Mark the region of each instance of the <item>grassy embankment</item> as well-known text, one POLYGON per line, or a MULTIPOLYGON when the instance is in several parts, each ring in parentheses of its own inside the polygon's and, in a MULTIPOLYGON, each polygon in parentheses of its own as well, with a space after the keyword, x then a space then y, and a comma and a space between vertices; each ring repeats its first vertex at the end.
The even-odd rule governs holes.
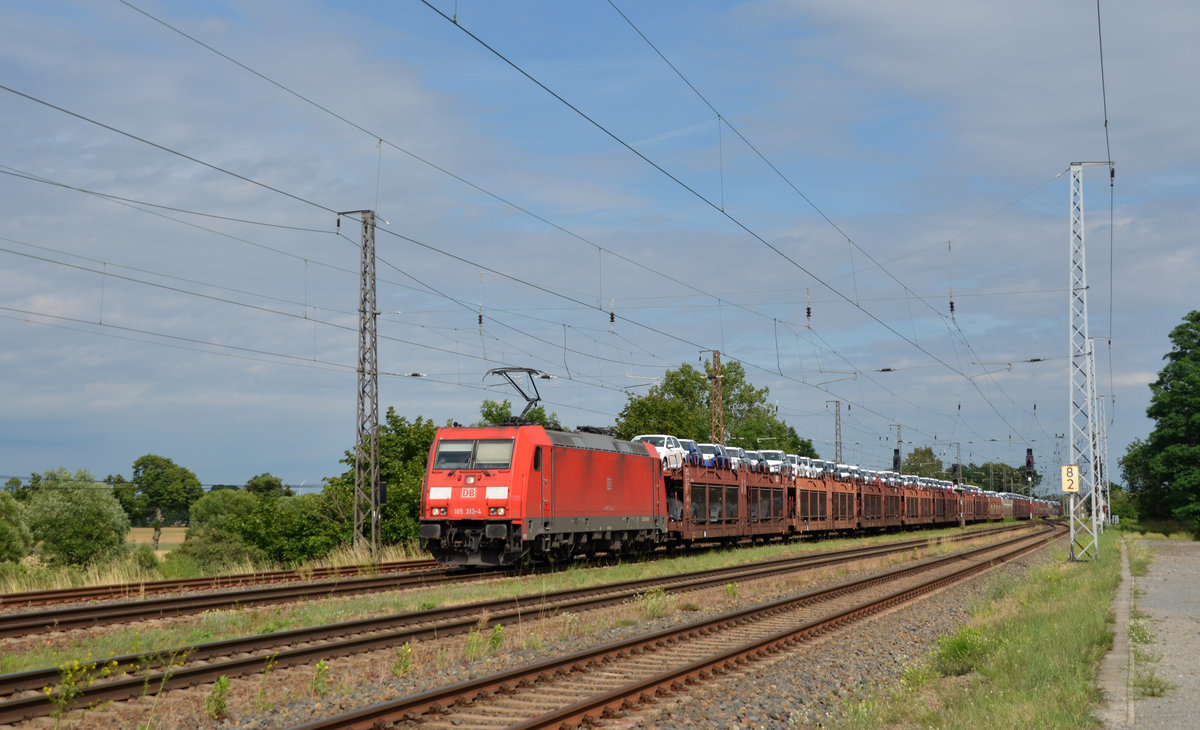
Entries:
MULTIPOLYGON (((907 672, 899 687, 883 690, 866 699, 847 703, 831 726, 844 729, 892 727, 1087 728, 1101 726, 1095 715, 1103 696, 1096 686, 1098 664, 1113 644, 1112 604, 1120 581, 1120 540, 1129 542, 1133 576, 1144 575, 1150 552, 1138 546, 1140 525, 1128 525, 1122 530, 1108 530, 1099 539, 1099 560, 1068 563, 1065 547, 1058 549, 1053 561, 1030 570, 1022 579, 997 578, 992 581, 969 626, 943 639, 938 650, 907 672)), ((1136 657, 1139 642, 1144 645, 1136 605, 1130 632, 1136 657)), ((1143 694, 1153 694, 1158 689, 1151 663, 1145 686, 1134 685, 1143 694)))

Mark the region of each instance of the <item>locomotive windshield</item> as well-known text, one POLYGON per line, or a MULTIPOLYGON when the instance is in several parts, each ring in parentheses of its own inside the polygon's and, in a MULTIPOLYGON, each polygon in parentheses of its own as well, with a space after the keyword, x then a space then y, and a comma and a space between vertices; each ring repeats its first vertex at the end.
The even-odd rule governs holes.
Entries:
POLYGON ((510 439, 481 439, 479 440, 442 440, 438 442, 433 468, 439 470, 472 469, 510 469, 514 441, 510 439))

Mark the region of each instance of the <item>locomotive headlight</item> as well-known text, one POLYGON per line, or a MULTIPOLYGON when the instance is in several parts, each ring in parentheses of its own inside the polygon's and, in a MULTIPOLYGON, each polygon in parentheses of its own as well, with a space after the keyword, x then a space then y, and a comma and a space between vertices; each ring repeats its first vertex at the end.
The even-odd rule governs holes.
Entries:
POLYGON ((489 516, 504 516, 506 511, 504 507, 489 507, 489 516))
POLYGON ((447 507, 431 507, 431 515, 436 516, 443 516, 447 515, 447 507))
POLYGON ((476 481, 476 475, 467 475, 465 478, 465 483, 472 486, 476 481))

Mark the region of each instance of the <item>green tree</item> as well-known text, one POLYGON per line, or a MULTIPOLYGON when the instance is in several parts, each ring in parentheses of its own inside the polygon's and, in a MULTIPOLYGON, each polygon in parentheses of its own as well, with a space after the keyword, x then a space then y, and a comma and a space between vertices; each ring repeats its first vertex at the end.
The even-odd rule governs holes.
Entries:
POLYGON ((168 562, 191 562, 201 571, 210 573, 222 571, 240 563, 265 561, 268 557, 265 552, 249 543, 244 536, 249 531, 249 518, 258 507, 259 499, 253 494, 237 488, 209 491, 191 505, 189 512, 189 528, 183 544, 167 556, 168 562))
POLYGON ((244 530, 243 524, 244 518, 256 509, 258 501, 255 494, 239 489, 228 489, 208 492, 190 506, 189 523, 191 529, 200 528, 215 529, 235 535, 240 535, 244 530))
POLYGON ((138 458, 133 464, 132 484, 134 488, 136 507, 140 509, 140 517, 152 516, 151 524, 155 529, 152 546, 157 550, 163 524, 187 521, 189 507, 203 495, 203 487, 194 473, 165 457, 149 454, 138 458))
POLYGON ((666 433, 703 442, 710 440, 710 388, 706 373, 684 362, 678 370, 668 370, 660 383, 653 385, 645 395, 630 393, 626 404, 616 419, 616 429, 619 436, 625 440, 642 433, 666 433))
POLYGON ((130 518, 131 523, 135 523, 145 510, 144 500, 139 500, 134 485, 125 479, 123 475, 110 475, 105 477, 104 482, 112 488, 114 495, 130 518))
MULTIPOLYGON (((653 385, 645 395, 631 394, 616 421, 616 429, 619 436, 626 439, 645 433, 667 433, 680 437, 705 442, 711 439, 711 368, 706 362, 704 371, 685 363, 677 370, 668 370, 660 383, 653 385)), ((726 441, 752 449, 769 448, 811 457, 818 456, 810 440, 801 438, 794 428, 779 420, 775 409, 768 402, 769 388, 756 388, 746 379, 744 367, 738 361, 729 361, 723 364, 721 376, 726 441)))
POLYGON ((213 571, 244 561, 269 561, 290 565, 325 555, 342 540, 339 522, 330 518, 325 495, 314 494, 298 496, 282 494, 275 491, 218 490, 204 495, 192 505, 190 512, 191 527, 183 545, 169 556, 192 561, 204 571, 213 571))
MULTIPOLYGON (((380 539, 384 544, 416 539, 422 483, 429 452, 438 428, 432 421, 418 416, 412 423, 405 417, 398 416, 390 406, 380 427, 379 461, 380 481, 388 483, 387 500, 380 512, 380 539)), ((342 462, 350 468, 340 476, 327 478, 323 492, 326 513, 335 521, 341 542, 350 542, 353 530, 354 454, 348 450, 342 462)))
POLYGON ((1132 442, 1120 462, 1127 487, 1135 497, 1139 512, 1143 517, 1181 519, 1200 526, 1200 311, 1191 311, 1169 335, 1173 347, 1164 357, 1166 363, 1151 386, 1151 400, 1146 412, 1155 425, 1146 439, 1132 442))
POLYGON ((949 480, 949 475, 941 461, 935 454, 931 446, 916 447, 903 459, 901 472, 904 474, 944 480, 949 480))
POLYGON ((72 474, 63 468, 43 473, 40 486, 30 499, 27 512, 30 529, 41 553, 52 563, 82 565, 101 559, 115 556, 123 552, 130 525, 128 517, 107 485, 99 482, 85 469, 72 474))
POLYGON ((242 539, 277 563, 291 565, 326 555, 341 542, 340 526, 327 515, 325 496, 316 494, 293 496, 279 496, 269 494, 256 497, 256 508, 245 518, 242 539))
POLYGON ((27 483, 17 477, 12 477, 7 480, 3 490, 10 494, 20 501, 27 501, 39 485, 41 478, 39 474, 33 473, 27 483))
POLYGON ((293 494, 292 490, 284 485, 282 479, 267 473, 263 473, 249 479, 245 485, 245 490, 253 494, 260 495, 289 496, 293 494))
POLYGON ((1110 482, 1109 498, 1111 515, 1118 516, 1123 520, 1131 521, 1136 520, 1138 516, 1135 503, 1129 492, 1117 484, 1110 482))
MULTIPOLYGON (((513 417, 511 402, 506 399, 500 402, 485 398, 480 407, 481 421, 471 424, 478 427, 503 425, 513 417)), ((547 414, 544 407, 539 405, 530 409, 524 418, 528 422, 557 430, 561 428, 556 413, 547 414)))
POLYGON ((24 490, 24 482, 18 477, 10 477, 6 482, 4 486, 4 492, 15 498, 17 494, 24 490))
POLYGON ((21 503, 11 494, 6 491, 0 493, 0 562, 15 562, 28 555, 33 545, 33 538, 26 519, 25 511, 21 503))

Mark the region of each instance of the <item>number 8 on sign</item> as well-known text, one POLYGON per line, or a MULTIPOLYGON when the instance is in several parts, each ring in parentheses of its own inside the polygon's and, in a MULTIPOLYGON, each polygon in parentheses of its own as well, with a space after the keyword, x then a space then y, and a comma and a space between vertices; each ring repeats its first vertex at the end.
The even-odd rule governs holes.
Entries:
POLYGON ((1065 493, 1077 493, 1079 490, 1078 465, 1064 465, 1061 467, 1062 479, 1062 491, 1065 493))

